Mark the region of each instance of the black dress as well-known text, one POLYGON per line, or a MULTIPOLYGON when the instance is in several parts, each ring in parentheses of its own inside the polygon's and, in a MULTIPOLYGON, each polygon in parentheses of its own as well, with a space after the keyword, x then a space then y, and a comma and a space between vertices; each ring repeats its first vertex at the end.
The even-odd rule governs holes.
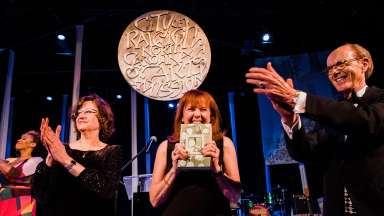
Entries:
MULTIPOLYGON (((229 201, 224 196, 217 183, 215 178, 210 170, 205 171, 199 170, 195 170, 191 171, 181 171, 176 177, 166 201, 160 207, 163 216, 195 216, 197 215, 202 216, 215 216, 230 215, 230 208, 229 201)), ((168 172, 172 165, 171 154, 176 143, 168 141, 167 154, 167 168, 166 172, 168 172)), ((220 164, 223 164, 223 141, 221 140, 216 142, 220 150, 220 154, 219 158, 220 164)))
POLYGON ((96 151, 82 151, 70 149, 66 144, 66 151, 73 159, 85 167, 85 169, 78 177, 72 176, 62 165, 54 164, 50 169, 44 162, 40 163, 32 180, 32 194, 38 202, 38 208, 37 215, 59 216, 64 215, 78 216, 91 215, 113 215, 114 211, 115 197, 121 175, 120 171, 122 162, 121 153, 121 147, 114 145, 108 145, 103 149, 96 151))

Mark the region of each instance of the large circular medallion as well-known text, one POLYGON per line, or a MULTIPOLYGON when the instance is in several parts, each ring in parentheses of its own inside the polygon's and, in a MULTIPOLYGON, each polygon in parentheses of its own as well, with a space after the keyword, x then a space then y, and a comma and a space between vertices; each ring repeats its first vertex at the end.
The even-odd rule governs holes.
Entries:
POLYGON ((143 95, 153 99, 165 101, 177 99, 181 97, 186 91, 198 88, 206 77, 209 70, 211 59, 211 52, 208 40, 203 31, 193 20, 182 14, 171 11, 162 10, 158 11, 153 11, 143 14, 128 25, 121 38, 118 49, 118 60, 120 69, 124 77, 131 87, 143 95))

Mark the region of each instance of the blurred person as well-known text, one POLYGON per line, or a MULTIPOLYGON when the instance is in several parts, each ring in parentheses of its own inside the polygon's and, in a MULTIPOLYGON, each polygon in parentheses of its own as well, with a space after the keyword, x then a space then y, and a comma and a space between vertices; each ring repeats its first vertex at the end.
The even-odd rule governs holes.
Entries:
MULTIPOLYGON (((36 155, 40 155, 38 151, 45 148, 41 146, 39 132, 32 130, 21 135, 16 144, 15 149, 18 156, 16 157, 9 158, 5 160, 0 159, 0 215, 4 216, 21 215, 19 216, 30 215, 35 215, 36 200, 31 197, 31 178, 35 172, 37 165, 44 159, 36 155)), ((40 153, 44 153, 41 150, 40 153)))

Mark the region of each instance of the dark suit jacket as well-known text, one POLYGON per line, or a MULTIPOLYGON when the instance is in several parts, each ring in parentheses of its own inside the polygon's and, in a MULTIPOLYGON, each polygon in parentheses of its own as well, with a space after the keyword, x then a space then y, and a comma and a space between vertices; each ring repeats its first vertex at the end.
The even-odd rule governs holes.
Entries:
POLYGON ((341 101, 337 101, 308 94, 306 102, 306 113, 302 115, 317 122, 314 131, 306 131, 304 126, 299 129, 294 127, 293 139, 286 138, 288 151, 293 158, 304 163, 315 163, 321 165, 323 176, 324 200, 324 216, 334 216, 343 215, 344 209, 344 203, 343 192, 345 186, 350 193, 354 208, 361 215, 367 216, 384 215, 384 90, 376 88, 370 88, 368 87, 363 97, 356 102, 341 101), (357 108, 352 103, 358 103, 357 108))

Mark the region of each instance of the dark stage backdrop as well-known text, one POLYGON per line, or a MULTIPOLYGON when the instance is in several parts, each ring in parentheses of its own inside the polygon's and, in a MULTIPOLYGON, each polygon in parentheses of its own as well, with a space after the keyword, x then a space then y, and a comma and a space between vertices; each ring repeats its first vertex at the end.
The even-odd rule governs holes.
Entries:
MULTIPOLYGON (((3 99, 5 87, 6 77, 8 65, 8 51, 0 51, 0 101, 3 102, 3 99)), ((0 110, 1 112, 2 106, 2 102, 1 105, 0 110)))

